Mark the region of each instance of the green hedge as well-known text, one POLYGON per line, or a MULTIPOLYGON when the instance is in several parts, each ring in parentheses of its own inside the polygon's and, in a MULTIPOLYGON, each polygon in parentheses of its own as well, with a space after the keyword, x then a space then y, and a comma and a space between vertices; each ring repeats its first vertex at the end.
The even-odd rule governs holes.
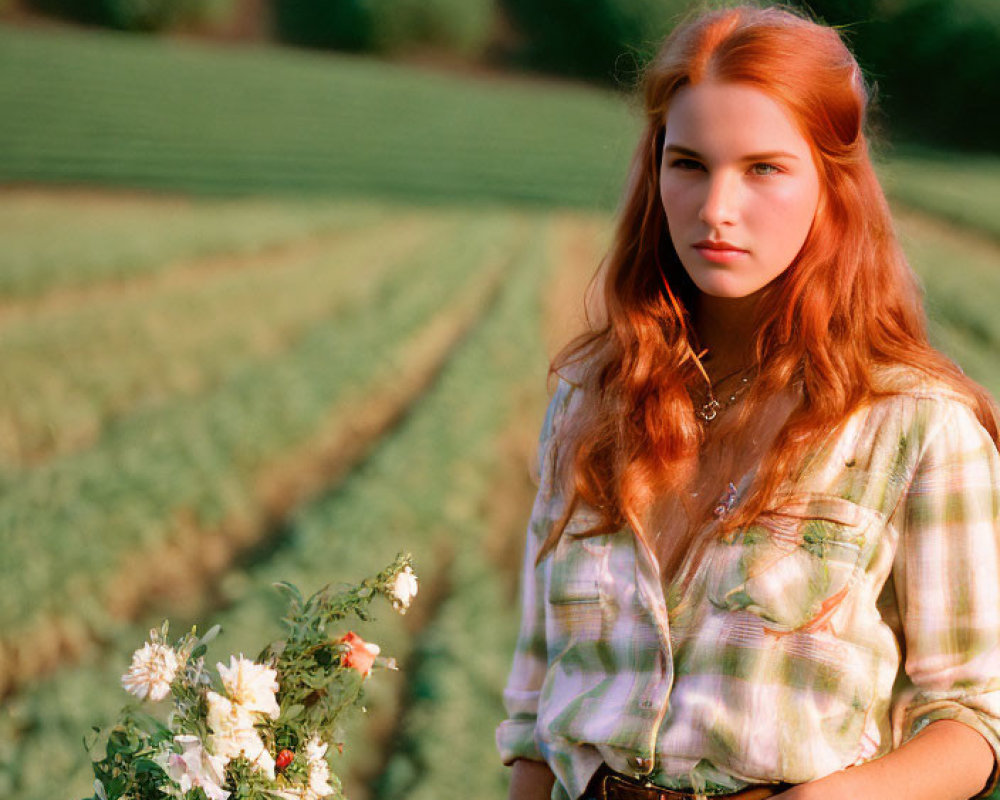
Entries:
POLYGON ((437 47, 468 55, 475 55, 483 50, 493 29, 495 10, 493 0, 322 0, 272 0, 272 12, 277 36, 287 42, 305 46, 356 51, 392 51, 420 45, 437 47))
POLYGON ((511 56, 527 65, 577 76, 628 85, 632 85, 638 67, 654 53, 661 39, 691 4, 685 0, 504 0, 503 5, 522 39, 511 56))
POLYGON ((42 12, 84 23, 123 30, 150 32, 164 30, 182 23, 187 24, 210 20, 233 10, 235 0, 27 0, 27 4, 42 12))
POLYGON ((1000 72, 1000 4, 993 0, 907 0, 901 3, 885 0, 797 0, 830 24, 840 25, 868 75, 878 86, 878 100, 894 132, 919 141, 997 151, 1000 147, 1000 84, 994 79, 1000 72))

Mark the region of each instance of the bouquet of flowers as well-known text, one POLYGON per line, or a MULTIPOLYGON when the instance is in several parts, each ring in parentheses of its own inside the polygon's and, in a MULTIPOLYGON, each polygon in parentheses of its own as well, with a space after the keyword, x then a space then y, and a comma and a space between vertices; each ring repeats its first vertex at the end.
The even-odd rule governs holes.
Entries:
POLYGON ((228 665, 218 662, 215 675, 204 663, 207 646, 221 631, 217 625, 200 637, 195 628, 170 644, 167 622, 150 632, 150 640, 134 653, 129 670, 122 676, 123 689, 141 700, 157 702, 170 698, 171 707, 165 721, 132 705, 125 706, 116 725, 108 733, 104 758, 94 762, 96 800, 226 800, 231 796, 247 800, 316 800, 343 797, 340 781, 326 758, 330 744, 342 751, 339 721, 344 712, 360 704, 366 679, 374 668, 396 669, 395 661, 353 632, 333 633, 328 628, 352 614, 363 620, 369 618, 368 605, 377 595, 388 599, 397 611, 404 614, 419 589, 409 555, 400 554, 388 568, 356 585, 334 593, 328 587, 305 599, 295 586, 283 582, 275 585, 289 600, 285 639, 268 644, 255 660, 231 655, 228 665))

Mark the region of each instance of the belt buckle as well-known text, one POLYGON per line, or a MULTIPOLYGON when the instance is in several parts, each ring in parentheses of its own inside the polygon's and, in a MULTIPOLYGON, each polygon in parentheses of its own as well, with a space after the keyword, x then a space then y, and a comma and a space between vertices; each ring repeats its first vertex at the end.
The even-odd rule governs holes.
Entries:
POLYGON ((605 797, 609 800, 615 800, 619 798, 623 800, 684 800, 694 800, 695 794, 670 789, 656 785, 647 779, 643 780, 633 778, 619 773, 609 772, 604 781, 605 797))

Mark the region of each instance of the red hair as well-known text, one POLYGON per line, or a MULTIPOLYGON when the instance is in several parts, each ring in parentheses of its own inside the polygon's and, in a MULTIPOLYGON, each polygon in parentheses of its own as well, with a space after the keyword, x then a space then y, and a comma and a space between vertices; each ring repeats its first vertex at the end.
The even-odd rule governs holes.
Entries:
POLYGON ((920 291, 895 236, 888 206, 871 164, 864 129, 868 97, 859 66, 835 30, 781 9, 741 6, 702 14, 675 28, 643 75, 646 126, 635 152, 612 246, 600 270, 606 321, 569 344, 554 360, 551 372, 566 372, 582 390, 582 400, 559 437, 559 468, 569 502, 541 552, 553 548, 574 510, 583 503, 598 514, 589 534, 614 532, 627 525, 644 537, 644 515, 659 494, 686 488, 704 438, 689 394, 708 380, 696 352, 690 316, 697 293, 671 243, 658 186, 666 111, 680 87, 708 80, 746 84, 762 91, 786 108, 813 150, 822 186, 818 210, 802 249, 788 269, 766 287, 757 306, 754 350, 758 377, 742 403, 735 428, 752 419, 765 401, 798 379, 803 397, 767 451, 750 492, 726 522, 727 531, 747 523, 767 507, 768 500, 805 454, 865 401, 894 393, 876 380, 875 369, 890 364, 914 368, 959 391, 997 442, 997 417, 991 397, 928 343, 920 291))

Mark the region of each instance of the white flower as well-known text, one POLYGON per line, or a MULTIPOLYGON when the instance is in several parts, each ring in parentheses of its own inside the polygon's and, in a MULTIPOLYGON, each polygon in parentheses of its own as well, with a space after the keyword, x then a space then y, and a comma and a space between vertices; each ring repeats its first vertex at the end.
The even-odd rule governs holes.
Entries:
POLYGON ((209 691, 206 696, 208 704, 207 723, 214 733, 223 738, 236 735, 240 731, 249 729, 253 730, 253 718, 250 712, 242 706, 215 692, 209 691))
POLYGON ((319 800, 334 793, 334 789, 329 783, 331 775, 329 765, 325 757, 328 745, 320 740, 318 736, 314 735, 307 744, 305 749, 308 769, 308 783, 303 792, 302 796, 303 800, 319 800))
POLYGON ((227 800, 230 793, 221 788, 225 776, 224 773, 228 758, 207 753, 198 737, 189 735, 178 735, 173 738, 184 749, 181 754, 171 753, 166 766, 166 771, 170 778, 177 782, 185 795, 193 788, 200 787, 210 800, 227 800))
POLYGON ((249 711, 263 713, 273 718, 277 718, 280 712, 275 695, 279 688, 276 678, 277 673, 274 669, 254 663, 241 655, 238 659, 232 655, 228 669, 220 662, 216 666, 231 700, 249 711))
POLYGON ((273 793, 285 800, 320 800, 333 794, 335 790, 330 783, 331 771, 325 757, 328 745, 322 742, 315 734, 305 746, 305 752, 307 763, 307 783, 303 786, 293 786, 273 793))
POLYGON ((129 670, 123 675, 121 680, 124 690, 139 698, 158 701, 169 695, 170 685, 181 665, 180 659, 173 649, 163 644, 147 642, 143 647, 134 652, 129 670))
POLYGON ((402 571, 397 574, 393 585, 392 596, 393 606, 403 614, 408 609, 413 599, 418 594, 418 583, 417 578, 410 567, 406 566, 402 571))
POLYGON ((207 722, 212 731, 209 743, 216 755, 229 759, 242 755, 273 781, 275 777, 275 761, 264 745, 259 735, 253 726, 253 718, 246 708, 214 692, 207 692, 208 708, 207 722))

